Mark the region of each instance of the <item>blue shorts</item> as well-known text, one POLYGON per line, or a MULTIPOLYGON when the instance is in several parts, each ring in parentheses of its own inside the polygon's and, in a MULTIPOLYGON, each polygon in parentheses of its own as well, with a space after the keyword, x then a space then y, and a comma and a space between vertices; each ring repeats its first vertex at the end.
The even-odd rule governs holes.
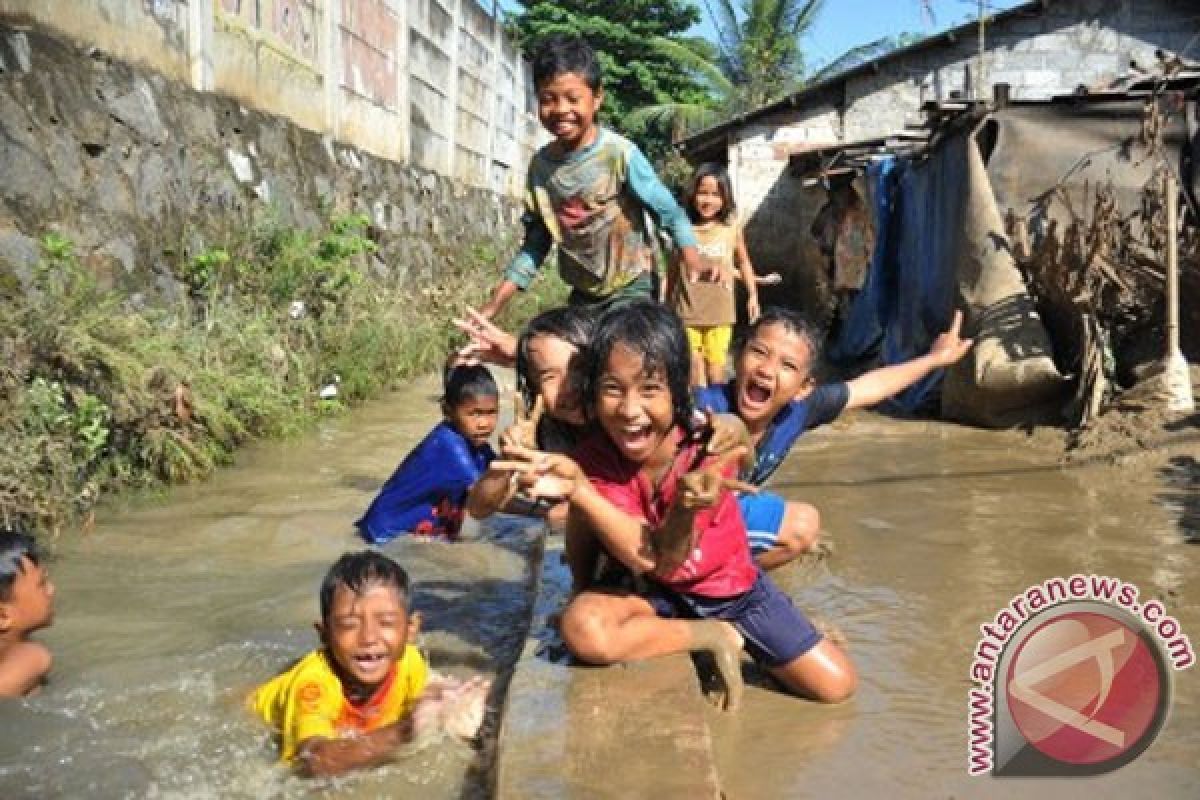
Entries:
POLYGON ((731 622, 745 638, 745 649, 757 663, 767 667, 783 666, 811 650, 822 638, 811 622, 769 578, 760 573, 751 590, 731 598, 711 598, 676 593, 656 585, 644 597, 662 618, 718 619, 731 622))
POLYGON ((786 509, 786 501, 780 496, 767 492, 761 492, 757 494, 743 493, 737 497, 747 532, 748 541, 752 554, 757 556, 777 545, 786 509))

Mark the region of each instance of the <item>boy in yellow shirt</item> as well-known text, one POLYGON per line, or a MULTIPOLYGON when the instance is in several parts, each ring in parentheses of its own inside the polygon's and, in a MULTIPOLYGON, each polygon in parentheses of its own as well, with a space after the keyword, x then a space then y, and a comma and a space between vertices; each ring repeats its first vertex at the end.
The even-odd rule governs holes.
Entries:
POLYGON ((329 570, 320 589, 321 620, 315 624, 323 645, 256 690, 249 701, 254 711, 281 733, 281 759, 312 775, 337 775, 352 769, 382 764, 394 759, 400 746, 438 727, 467 739, 477 735, 491 683, 476 677, 466 682, 436 677, 432 680, 426 662, 411 641, 419 619, 408 613, 409 580, 404 570, 393 560, 373 550, 343 555, 329 570))

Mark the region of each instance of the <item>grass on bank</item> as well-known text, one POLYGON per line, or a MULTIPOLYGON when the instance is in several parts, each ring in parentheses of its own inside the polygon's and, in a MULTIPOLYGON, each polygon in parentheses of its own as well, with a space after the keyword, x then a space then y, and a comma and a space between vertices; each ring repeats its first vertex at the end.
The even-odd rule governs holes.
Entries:
MULTIPOLYGON (((31 291, 20 291, 11 279, 0 290, 6 301, 0 304, 0 523, 52 534, 78 521, 86 524, 100 495, 123 488, 195 481, 230 460, 238 445, 250 438, 283 436, 302 430, 322 415, 338 413, 412 376, 440 367, 455 336, 451 320, 469 303, 480 304, 500 274, 497 249, 484 243, 449 257, 430 286, 380 280, 370 265, 376 245, 367 237, 367 218, 357 215, 332 220, 326 230, 312 232, 264 222, 178 265, 178 277, 188 290, 184 299, 169 308, 138 307, 126 296, 100 288, 75 255, 70 241, 52 233, 45 236, 31 291), (337 380, 338 396, 322 400, 319 390, 337 380)), ((563 303, 567 289, 556 277, 542 280, 511 303, 500 323, 512 329, 542 308, 563 303)))

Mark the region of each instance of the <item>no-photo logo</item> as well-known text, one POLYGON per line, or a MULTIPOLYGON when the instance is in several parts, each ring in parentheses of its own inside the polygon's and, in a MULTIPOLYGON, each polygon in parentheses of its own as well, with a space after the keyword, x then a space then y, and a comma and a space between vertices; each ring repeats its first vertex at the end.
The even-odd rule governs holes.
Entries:
POLYGON ((970 674, 977 685, 969 696, 970 747, 968 769, 973 774, 991 773, 998 776, 1060 776, 1093 775, 1111 771, 1135 759, 1151 745, 1165 724, 1172 696, 1172 670, 1183 670, 1195 662, 1190 643, 1158 602, 1152 600, 1145 615, 1135 588, 1104 577, 1127 590, 1121 599, 1100 594, 1109 603, 1068 598, 1093 596, 1091 584, 1077 583, 1071 593, 1067 580, 1089 581, 1082 575, 1033 586, 984 626, 970 674), (1061 597, 1047 590, 1061 582, 1061 597))

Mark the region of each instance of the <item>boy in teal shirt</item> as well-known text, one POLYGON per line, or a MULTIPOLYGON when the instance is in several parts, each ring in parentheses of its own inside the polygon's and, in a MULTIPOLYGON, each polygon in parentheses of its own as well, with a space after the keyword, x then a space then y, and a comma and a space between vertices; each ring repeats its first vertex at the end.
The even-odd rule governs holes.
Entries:
MULTIPOLYGON (((593 50, 579 38, 553 38, 534 57, 533 68, 540 123, 556 138, 534 155, 528 171, 524 242, 481 312, 488 319, 500 311, 517 291, 527 289, 553 245, 558 244, 561 277, 573 288, 569 303, 607 305, 615 301, 653 296, 655 257, 653 234, 647 227, 645 211, 650 211, 671 236, 692 279, 700 278, 702 269, 693 232, 686 215, 637 146, 620 135, 597 125, 596 114, 603 100, 599 63, 593 50)), ((723 282, 732 276, 714 276, 723 282)))

